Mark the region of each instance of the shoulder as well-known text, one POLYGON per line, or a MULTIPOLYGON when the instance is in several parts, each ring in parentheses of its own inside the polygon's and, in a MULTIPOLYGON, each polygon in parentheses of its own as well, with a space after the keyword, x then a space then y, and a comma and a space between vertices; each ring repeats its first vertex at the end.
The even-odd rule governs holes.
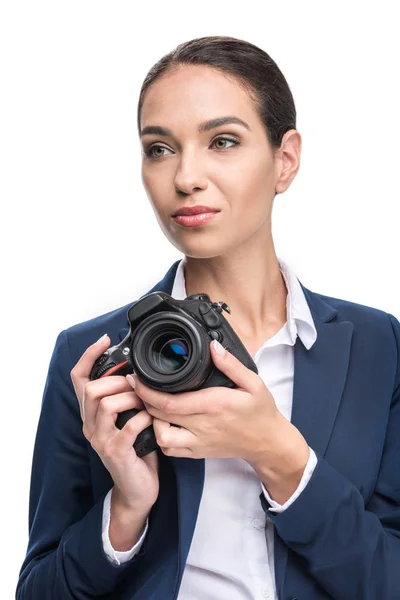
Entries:
POLYGON ((330 296, 306 290, 310 293, 310 300, 317 303, 323 303, 333 309, 331 314, 336 317, 335 322, 340 322, 347 321, 352 323, 353 327, 353 341, 360 347, 368 348, 375 357, 375 360, 388 359, 396 365, 396 381, 400 384, 400 323, 398 318, 394 315, 378 308, 344 299, 330 296))
POLYGON ((310 292, 313 296, 318 298, 338 311, 338 315, 341 320, 349 320, 358 324, 388 326, 391 322, 400 324, 397 318, 391 314, 379 308, 366 305, 345 299, 326 295, 314 292, 310 292))
POLYGON ((128 329, 129 325, 127 314, 128 310, 134 302, 134 300, 128 304, 73 325, 60 332, 57 339, 57 344, 63 344, 68 347, 72 362, 75 363, 89 346, 97 341, 103 334, 107 333, 110 338, 110 347, 117 344, 121 341, 121 330, 128 329))

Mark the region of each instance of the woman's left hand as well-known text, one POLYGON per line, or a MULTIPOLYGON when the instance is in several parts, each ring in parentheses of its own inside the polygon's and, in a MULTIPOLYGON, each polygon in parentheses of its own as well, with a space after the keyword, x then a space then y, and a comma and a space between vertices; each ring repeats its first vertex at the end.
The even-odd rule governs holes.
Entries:
POLYGON ((234 355, 222 348, 223 354, 219 356, 212 341, 210 347, 214 365, 239 386, 233 389, 221 386, 206 388, 198 390, 173 394, 151 389, 134 374, 135 391, 142 400, 148 412, 154 417, 153 425, 157 442, 164 454, 169 456, 194 458, 219 457, 239 457, 250 463, 256 463, 268 454, 269 449, 276 451, 283 422, 290 424, 280 413, 270 392, 265 385, 261 377, 243 365, 234 355), (181 426, 175 428, 171 424, 181 426))

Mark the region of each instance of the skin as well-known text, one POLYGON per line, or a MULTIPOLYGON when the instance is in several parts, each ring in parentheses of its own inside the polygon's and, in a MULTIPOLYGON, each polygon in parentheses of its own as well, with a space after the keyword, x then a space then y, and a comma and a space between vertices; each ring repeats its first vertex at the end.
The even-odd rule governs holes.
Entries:
POLYGON ((222 300, 230 306, 232 315, 224 314, 253 356, 258 348, 286 323, 286 287, 278 265, 271 229, 271 217, 274 193, 281 194, 288 188, 300 167, 301 137, 295 128, 285 133, 280 149, 273 151, 252 99, 237 80, 205 65, 182 65, 155 81, 147 91, 142 105, 140 129, 153 124, 171 129, 173 136, 151 134, 141 136, 142 150, 147 152, 152 145, 153 158, 142 156, 142 181, 160 227, 170 242, 183 253, 187 295, 201 291, 209 294, 212 300, 222 300), (181 207, 198 203, 222 210, 212 221, 195 228, 187 228, 176 223, 170 215, 181 207), (232 114, 247 122, 250 130, 239 124, 227 124, 199 134, 198 127, 200 121, 232 114), (238 145, 215 138, 222 135, 238 140, 238 145))
MULTIPOLYGON (((236 79, 205 65, 181 65, 154 82, 146 92, 142 107, 140 123, 142 150, 142 181, 160 227, 170 242, 184 254, 184 266, 187 295, 200 292, 207 293, 213 301, 222 300, 230 306, 232 313, 223 315, 231 324, 252 356, 265 341, 277 333, 286 322, 287 289, 279 268, 271 230, 271 217, 274 195, 284 193, 294 178, 300 165, 301 137, 296 129, 286 132, 279 149, 273 151, 252 99, 236 79), (188 229, 173 220, 172 214, 181 207, 199 204, 217 208, 221 211, 208 223, 188 229), (238 124, 225 124, 204 132, 198 132, 200 122, 228 115, 238 117, 248 124, 248 128, 238 124), (157 133, 145 134, 144 127, 159 126, 170 129, 169 135, 157 133), (237 146, 222 136, 241 142, 237 146)), ((281 415, 272 396, 260 378, 247 369, 229 353, 219 358, 214 349, 210 352, 216 365, 238 383, 240 390, 220 389, 218 399, 212 389, 212 401, 210 406, 207 389, 175 395, 151 390, 136 378, 128 378, 150 414, 154 416, 153 424, 157 439, 164 453, 174 456, 211 456, 239 455, 251 464, 273 499, 283 504, 297 488, 309 456, 308 444, 298 429, 281 415), (241 449, 237 447, 238 434, 233 425, 238 421, 248 423, 249 438, 241 449), (224 425, 227 439, 221 441, 219 418, 224 425), (255 414, 262 426, 260 431, 256 431, 255 414), (188 400, 189 414, 185 414, 184 398, 188 400), (171 427, 171 422, 180 425, 182 430, 171 427), (195 398, 200 404, 193 410, 195 398), (247 405, 247 417, 242 413, 247 405)))

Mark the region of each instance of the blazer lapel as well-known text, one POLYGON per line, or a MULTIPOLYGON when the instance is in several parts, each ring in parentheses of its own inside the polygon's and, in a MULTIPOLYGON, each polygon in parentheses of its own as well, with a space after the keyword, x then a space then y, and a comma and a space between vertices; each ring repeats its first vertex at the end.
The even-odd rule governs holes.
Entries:
MULTIPOLYGON (((300 282, 317 329, 317 339, 313 346, 307 351, 298 336, 294 348, 294 374, 292 416, 291 421, 300 431, 310 446, 322 456, 324 456, 340 403, 347 375, 353 329, 352 321, 338 321, 338 311, 326 302, 318 295, 304 287, 300 282)), ((175 471, 178 503, 179 541, 179 555, 180 567, 185 564, 194 531, 204 483, 205 460, 171 457, 167 457, 175 471)), ((288 548, 277 534, 275 529, 275 569, 276 585, 281 597, 288 552, 288 548)), ((169 269, 163 279, 144 295, 158 290, 171 294, 177 268, 180 261, 178 259, 169 269)), ((121 340, 128 334, 129 328, 120 329, 119 336, 121 340)))
MULTIPOLYGON (((294 348, 294 367, 293 400, 291 422, 297 427, 313 450, 324 456, 335 421, 345 385, 348 368, 353 330, 353 322, 337 320, 338 312, 318 295, 310 291, 301 284, 317 330, 317 338, 313 346, 308 351, 298 336, 294 348)), ((288 548, 275 531, 275 569, 276 585, 281 597, 288 552, 288 548)))

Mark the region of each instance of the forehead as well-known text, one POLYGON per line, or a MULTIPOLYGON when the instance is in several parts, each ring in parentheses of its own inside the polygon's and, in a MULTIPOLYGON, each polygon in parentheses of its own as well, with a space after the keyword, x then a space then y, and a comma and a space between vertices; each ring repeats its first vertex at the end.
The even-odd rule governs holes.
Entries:
POLYGON ((228 75, 206 65, 180 65, 177 69, 162 76, 151 85, 144 96, 141 113, 141 129, 148 125, 164 125, 172 127, 181 123, 186 127, 190 124, 194 125, 200 121, 220 115, 235 115, 249 122, 258 119, 254 104, 248 93, 234 76, 228 75))

